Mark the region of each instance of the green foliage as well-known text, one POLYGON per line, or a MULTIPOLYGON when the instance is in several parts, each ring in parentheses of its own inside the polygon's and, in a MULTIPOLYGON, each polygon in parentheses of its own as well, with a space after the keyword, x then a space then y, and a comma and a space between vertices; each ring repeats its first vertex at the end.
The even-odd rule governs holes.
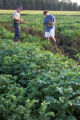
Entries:
POLYGON ((31 101, 30 99, 27 99, 26 94, 26 89, 22 87, 18 84, 17 85, 15 81, 15 77, 13 78, 12 76, 8 75, 0 75, 0 87, 1 85, 0 90, 0 119, 7 120, 17 120, 15 119, 19 120, 23 120, 21 119, 25 120, 29 120, 30 118, 30 111, 31 113, 30 107, 31 109, 32 105, 33 107, 36 101, 34 100, 31 101))
POLYGON ((46 52, 42 50, 39 50, 42 48, 32 43, 13 43, 9 40, 4 41, 6 40, 1 40, 0 43, 0 51, 1 49, 0 56, 0 62, 1 66, 0 73, 8 75, 1 75, 0 84, 0 91, 1 97, 0 101, 1 105, 0 112, 0 117, 4 119, 12 119, 17 120, 15 119, 32 120, 33 117, 36 120, 39 115, 39 120, 48 120, 53 119, 57 120, 59 119, 63 120, 67 119, 71 119, 71 117, 76 120, 78 118, 79 118, 80 104, 80 67, 76 66, 75 62, 71 59, 70 60, 66 57, 62 56, 58 54, 55 55, 50 52, 46 52), (76 111, 76 115, 74 114, 76 111), (13 77, 9 76, 12 75, 13 77), (77 114, 78 117, 76 117, 77 114))
POLYGON ((7 39, 12 39, 13 35, 13 33, 11 33, 4 28, 2 27, 0 27, 0 38, 2 39, 6 38, 7 39))
MULTIPOLYGON (((53 46, 45 40, 43 40, 39 37, 30 35, 26 35, 24 32, 21 37, 21 42, 14 43, 11 39, 13 38, 13 34, 1 27, 0 30, 0 38, 1 36, 0 43, 0 119, 3 120, 79 120, 80 118, 80 65, 77 65, 73 60, 69 58, 59 54, 55 54, 49 51, 44 50, 45 46, 49 47, 49 48, 53 46)), ((58 33, 62 34, 65 42, 66 42, 65 45, 68 46, 68 43, 72 42, 72 36, 77 28, 74 27, 74 30, 71 30, 73 26, 71 24, 69 25, 61 25, 66 22, 64 17, 60 18, 61 24, 59 27, 57 25, 57 33, 58 33), (62 24, 62 18, 64 22, 62 24), (69 39, 71 40, 69 41, 65 41, 69 39), (67 30, 65 30, 66 28, 67 26, 67 30), (69 27, 71 27, 70 31, 69 27)), ((39 24, 39 28, 37 27, 38 23, 35 24, 37 16, 32 17, 34 22, 30 23, 30 25, 34 28, 35 25, 36 30, 42 29, 42 25, 40 28, 40 24, 42 24, 42 20, 39 24)), ((40 19, 39 17, 37 21, 39 21, 44 18, 40 14, 40 19)), ((76 56, 77 59, 80 59, 80 55, 79 52, 76 56)), ((29 14, 27 20, 32 19, 32 18, 29 14)), ((59 19, 58 15, 57 17, 56 15, 57 19, 59 19)), ((26 16, 23 17, 26 19, 26 16)), ((22 27, 24 27, 23 24, 22 27)))

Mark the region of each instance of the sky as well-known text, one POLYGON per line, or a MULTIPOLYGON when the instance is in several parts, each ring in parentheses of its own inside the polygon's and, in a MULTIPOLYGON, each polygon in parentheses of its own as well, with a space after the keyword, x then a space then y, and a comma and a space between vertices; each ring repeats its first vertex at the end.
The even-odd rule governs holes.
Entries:
POLYGON ((72 0, 72 2, 77 2, 79 6, 80 4, 80 0, 72 0))
MULTIPOLYGON (((80 0, 72 0, 72 2, 77 2, 79 6, 80 4, 80 0)), ((62 0, 58 0, 60 1, 62 0)))

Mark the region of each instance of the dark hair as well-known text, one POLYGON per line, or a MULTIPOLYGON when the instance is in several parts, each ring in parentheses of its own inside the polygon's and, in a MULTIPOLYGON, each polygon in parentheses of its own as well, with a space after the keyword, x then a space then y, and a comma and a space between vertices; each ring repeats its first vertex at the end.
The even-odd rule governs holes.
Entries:
POLYGON ((16 8, 22 10, 24 9, 20 6, 19 6, 16 8))
POLYGON ((43 14, 45 15, 45 14, 49 12, 46 10, 44 10, 43 14))

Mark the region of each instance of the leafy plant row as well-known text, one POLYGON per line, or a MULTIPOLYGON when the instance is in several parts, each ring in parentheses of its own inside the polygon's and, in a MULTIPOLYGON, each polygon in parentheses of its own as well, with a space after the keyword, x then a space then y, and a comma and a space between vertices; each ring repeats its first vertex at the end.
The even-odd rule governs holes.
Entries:
POLYGON ((37 45, 37 43, 27 43, 29 42, 23 43, 14 43, 10 40, 0 40, 0 75, 0 95, 1 93, 0 100, 0 119, 7 120, 33 120, 63 120, 79 120, 80 118, 80 113, 79 115, 80 107, 80 66, 77 66, 73 60, 58 54, 53 54, 50 52, 46 52, 42 47, 37 45))

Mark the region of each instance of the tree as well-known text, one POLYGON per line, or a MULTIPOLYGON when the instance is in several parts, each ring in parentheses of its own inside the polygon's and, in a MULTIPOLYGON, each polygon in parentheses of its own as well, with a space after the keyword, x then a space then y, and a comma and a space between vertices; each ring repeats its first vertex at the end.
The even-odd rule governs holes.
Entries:
POLYGON ((3 9, 4 7, 3 2, 4 1, 0 0, 0 8, 3 9))
POLYGON ((24 10, 25 9, 29 10, 27 9, 34 10, 46 10, 44 9, 51 10, 80 10, 80 6, 77 5, 77 3, 72 3, 71 0, 61 0, 61 2, 58 0, 0 0, 0 9, 16 9, 18 5, 19 6, 22 6, 24 10))

